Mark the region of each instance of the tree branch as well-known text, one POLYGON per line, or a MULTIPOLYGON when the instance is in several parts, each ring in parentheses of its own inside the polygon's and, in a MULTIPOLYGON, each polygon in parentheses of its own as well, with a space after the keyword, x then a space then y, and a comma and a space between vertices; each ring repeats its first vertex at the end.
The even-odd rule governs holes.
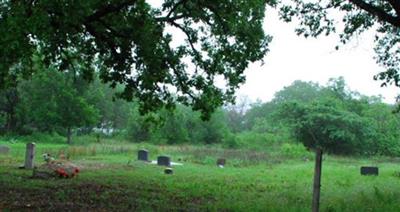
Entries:
POLYGON ((393 7, 396 12, 396 13, 399 18, 400 14, 400 1, 398 0, 388 0, 390 5, 393 7))
POLYGON ((165 22, 172 22, 179 19, 186 17, 187 17, 186 15, 182 14, 180 15, 178 15, 170 17, 167 16, 163 17, 159 17, 155 18, 156 21, 165 22))
POLYGON ((105 22, 104 20, 100 19, 97 21, 102 25, 108 30, 115 36, 122 38, 130 39, 132 38, 128 35, 122 32, 119 32, 105 22))
MULTIPOLYGON (((356 5, 361 9, 362 9, 366 11, 372 15, 376 16, 379 20, 389 23, 394 26, 396 27, 400 27, 400 19, 399 17, 395 17, 387 13, 381 9, 366 2, 362 0, 348 0, 352 3, 356 5)), ((391 1, 398 1, 396 0, 388 0, 391 1)))
POLYGON ((117 5, 109 4, 104 6, 91 15, 85 18, 85 22, 88 23, 98 20, 103 17, 111 13, 117 12, 126 7, 130 5, 134 5, 135 4, 137 0, 127 0, 117 5))
POLYGON ((185 28, 175 22, 171 21, 172 22, 168 22, 173 26, 174 26, 178 28, 183 32, 184 32, 188 39, 189 45, 190 43, 191 48, 196 55, 196 56, 200 57, 200 54, 196 48, 195 49, 194 43, 191 36, 190 36, 189 32, 187 32, 185 28))
POLYGON ((113 42, 107 37, 102 34, 97 32, 91 24, 87 23, 86 22, 85 26, 88 32, 95 38, 107 44, 110 49, 110 50, 114 55, 118 55, 117 51, 116 50, 116 46, 114 42, 113 42))
POLYGON ((184 4, 187 0, 182 0, 180 1, 173 6, 173 7, 169 12, 166 17, 170 17, 172 14, 180 5, 184 4))

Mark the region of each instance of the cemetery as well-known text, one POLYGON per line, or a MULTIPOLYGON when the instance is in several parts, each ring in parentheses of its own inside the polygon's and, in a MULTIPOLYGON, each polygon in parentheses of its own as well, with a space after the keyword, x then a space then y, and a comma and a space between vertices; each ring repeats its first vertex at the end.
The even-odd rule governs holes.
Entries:
MULTIPOLYGON (((303 160, 314 156, 306 151, 297 157, 275 155, 268 151, 231 150, 218 147, 192 146, 157 146, 149 144, 107 143, 113 141, 105 140, 104 143, 80 144, 69 146, 61 144, 31 143, 14 143, 0 142, 0 149, 9 149, 0 153, 0 208, 7 208, 13 210, 58 210, 64 208, 73 209, 79 205, 79 209, 96 210, 195 210, 260 210, 265 209, 291 211, 309 211, 312 193, 313 160, 303 160), (59 170, 55 167, 69 169, 69 165, 79 171, 54 174, 48 170, 59 170), (103 201, 112 201, 118 204, 108 204, 103 201), (24 163, 24 168, 19 168, 24 163)), ((356 210, 389 211, 399 208, 398 202, 400 183, 398 161, 391 158, 364 159, 325 155, 323 160, 321 186, 321 210, 338 210, 351 211, 356 210)))
POLYGON ((151 0, 19 1, 1 0, 0 5, 0 211, 195 211, 255 211, 400 212, 400 0, 217 0, 151 0))

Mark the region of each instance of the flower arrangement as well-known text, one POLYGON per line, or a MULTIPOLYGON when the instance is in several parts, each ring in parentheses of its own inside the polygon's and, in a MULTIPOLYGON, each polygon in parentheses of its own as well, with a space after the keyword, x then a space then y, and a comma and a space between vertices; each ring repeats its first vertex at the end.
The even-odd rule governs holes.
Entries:
POLYGON ((41 166, 42 171, 43 170, 48 170, 48 172, 53 173, 54 173, 55 176, 63 178, 71 178, 76 176, 80 171, 80 169, 75 165, 67 161, 63 160, 55 160, 49 153, 45 153, 44 155, 43 153, 43 158, 46 163, 41 166))
POLYGON ((59 167, 59 168, 55 170, 55 172, 59 177, 64 178, 68 178, 76 176, 79 172, 80 171, 78 167, 59 167))

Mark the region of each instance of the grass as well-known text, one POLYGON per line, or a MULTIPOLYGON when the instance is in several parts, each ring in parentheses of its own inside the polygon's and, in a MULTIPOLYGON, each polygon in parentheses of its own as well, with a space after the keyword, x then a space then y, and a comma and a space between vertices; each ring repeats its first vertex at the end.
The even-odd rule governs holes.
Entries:
MULTIPOLYGON (((313 170, 314 164, 310 153, 301 151, 297 146, 293 152, 288 145, 273 151, 267 150, 225 149, 215 146, 156 146, 148 144, 139 144, 123 143, 111 140, 104 140, 103 143, 80 144, 69 146, 62 144, 38 143, 36 163, 41 164, 40 155, 45 152, 56 154, 61 151, 68 155, 71 161, 82 167, 81 175, 72 179, 58 179, 46 180, 30 179, 32 172, 28 170, 22 170, 15 168, 23 163, 25 143, 18 141, 14 143, 0 141, 13 149, 9 155, 0 155, 0 211, 15 210, 39 210, 50 211, 54 210, 141 211, 294 211, 310 211, 313 170), (151 160, 162 154, 170 155, 174 161, 180 160, 185 165, 173 167, 174 175, 163 175, 164 168, 136 161, 136 151, 141 148, 149 149, 151 160), (227 157, 227 166, 223 169, 216 167, 215 162, 218 157, 227 157)), ((400 197, 400 183, 398 158, 353 158, 328 155, 324 157, 321 194, 321 211, 400 211, 398 201, 400 197), (360 176, 359 169, 361 165, 377 165, 380 169, 379 176, 360 176)))

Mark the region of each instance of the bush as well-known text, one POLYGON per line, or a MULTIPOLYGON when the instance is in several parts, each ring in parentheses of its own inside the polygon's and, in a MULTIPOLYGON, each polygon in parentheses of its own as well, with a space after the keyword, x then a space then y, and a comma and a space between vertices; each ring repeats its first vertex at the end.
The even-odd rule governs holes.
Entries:
POLYGON ((258 133, 251 131, 245 131, 247 132, 243 132, 236 135, 236 143, 237 141, 239 147, 251 149, 261 149, 259 148, 269 147, 281 144, 282 142, 287 141, 285 136, 279 135, 280 134, 266 133, 258 133))
POLYGON ((304 146, 304 145, 297 143, 285 143, 281 146, 281 150, 282 154, 283 155, 290 158, 312 158, 312 153, 308 151, 307 150, 304 146))

